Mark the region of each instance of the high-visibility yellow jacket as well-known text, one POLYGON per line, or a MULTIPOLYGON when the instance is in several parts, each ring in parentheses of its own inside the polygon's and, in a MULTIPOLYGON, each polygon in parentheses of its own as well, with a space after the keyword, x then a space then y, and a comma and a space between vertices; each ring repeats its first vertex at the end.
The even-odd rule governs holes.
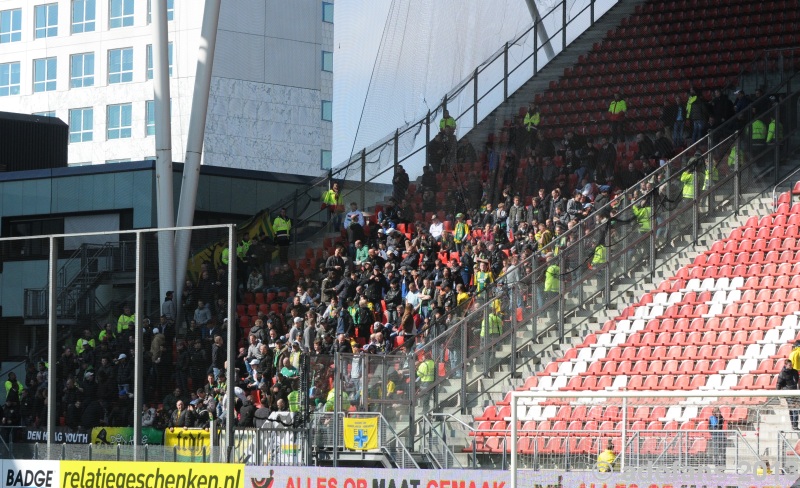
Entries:
POLYGON ((497 335, 501 334, 502 330, 502 320, 494 311, 488 315, 488 331, 487 328, 486 320, 482 321, 480 335, 480 337, 484 337, 487 335, 497 335))

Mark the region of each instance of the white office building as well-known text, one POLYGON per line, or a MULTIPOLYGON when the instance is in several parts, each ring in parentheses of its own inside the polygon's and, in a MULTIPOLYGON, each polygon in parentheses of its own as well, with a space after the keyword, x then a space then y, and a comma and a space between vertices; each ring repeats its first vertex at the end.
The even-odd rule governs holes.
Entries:
MULTIPOLYGON (((91 164, 155 158, 153 91, 151 3, 156 0, 3 0, 0 4, 0 111, 40 114, 58 117, 70 125, 69 165, 91 164)), ((203 154, 204 164, 298 174, 315 175, 330 165, 332 102, 333 0, 222 0, 203 154)), ((172 110, 173 160, 182 162, 185 151, 203 12, 204 0, 167 0, 172 110)))

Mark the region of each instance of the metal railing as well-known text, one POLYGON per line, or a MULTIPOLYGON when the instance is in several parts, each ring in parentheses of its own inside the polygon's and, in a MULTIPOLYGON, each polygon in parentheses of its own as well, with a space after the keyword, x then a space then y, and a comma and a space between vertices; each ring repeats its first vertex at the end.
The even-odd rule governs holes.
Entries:
POLYGON ((730 216, 779 180, 779 164, 800 147, 796 112, 787 109, 797 102, 796 92, 759 117, 774 116, 783 123, 783 137, 775 144, 756 144, 749 138, 747 126, 705 149, 697 152, 707 138, 694 145, 649 175, 646 180, 625 192, 608 205, 557 238, 543 251, 552 252, 558 247, 557 256, 532 256, 518 265, 519 274, 512 278, 506 277, 504 286, 496 290, 494 299, 478 298, 470 314, 451 323, 443 334, 427 340, 418 352, 428 353, 447 365, 447 373, 418 395, 418 403, 427 395, 433 396, 433 404, 456 398, 463 411, 480 403, 486 392, 515 374, 537 357, 537 352, 583 335, 581 327, 598 311, 620 301, 626 302, 628 294, 640 279, 656 280, 661 258, 697 242, 701 222, 730 216), (489 322, 499 302, 503 324, 500 333, 480 335, 482 325, 489 322), (608 262, 588 268, 600 243, 607 249, 608 262), (546 293, 542 283, 550 271, 560 286, 560 293, 546 293), (634 216, 642 208, 650 208, 649 217, 639 220, 634 216), (466 387, 482 379, 478 392, 466 387), (694 198, 683 198, 684 189, 690 190, 694 198), (710 169, 708 183, 704 181, 705 171, 710 169), (688 185, 681 180, 686 176, 692 182, 688 185))
MULTIPOLYGON (((596 21, 617 4, 618 0, 589 0, 576 12, 569 11, 567 0, 562 0, 541 16, 538 22, 506 43, 462 81, 443 96, 441 102, 424 116, 397 129, 372 145, 357 152, 346 161, 315 180, 305 190, 299 190, 274 205, 275 209, 286 207, 290 212, 309 207, 309 202, 317 202, 335 180, 344 185, 341 192, 345 206, 352 200, 358 202, 362 210, 381 202, 390 193, 377 190, 377 197, 368 203, 365 198, 371 183, 423 152, 438 131, 438 122, 447 107, 465 107, 451 116, 457 121, 456 136, 466 134, 512 94, 540 71, 579 36, 594 25, 596 21), (361 175, 355 182, 350 177, 356 174, 361 175), (546 41, 540 41, 540 34, 546 34, 546 41), (550 25, 558 26, 553 30, 546 32, 550 25)), ((295 212, 294 228, 321 227, 329 221, 327 210, 316 210, 302 218, 295 212)), ((296 232, 293 237, 294 252, 297 256, 299 246, 296 232)), ((412 182, 422 173, 409 175, 412 182)))
MULTIPOLYGON (((124 271, 132 272, 134 268, 134 254, 131 249, 135 243, 122 241, 102 244, 82 244, 59 268, 57 276, 57 313, 60 319, 77 319, 81 313, 91 314, 99 304, 93 297, 86 295, 106 273, 124 271)), ((39 319, 46 318, 48 300, 47 287, 39 289, 24 289, 24 318, 39 319)))

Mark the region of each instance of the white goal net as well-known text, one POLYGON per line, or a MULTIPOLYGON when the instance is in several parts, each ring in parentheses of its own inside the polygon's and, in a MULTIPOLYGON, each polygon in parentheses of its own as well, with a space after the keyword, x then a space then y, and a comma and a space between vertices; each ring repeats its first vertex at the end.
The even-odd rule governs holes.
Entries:
POLYGON ((751 390, 705 391, 654 390, 650 391, 537 391, 513 391, 509 409, 498 409, 498 418, 489 420, 477 437, 476 446, 483 455, 507 458, 511 469, 511 485, 516 486, 598 486, 683 486, 794 486, 800 476, 800 431, 793 428, 800 410, 800 400, 795 399, 800 392, 751 390))

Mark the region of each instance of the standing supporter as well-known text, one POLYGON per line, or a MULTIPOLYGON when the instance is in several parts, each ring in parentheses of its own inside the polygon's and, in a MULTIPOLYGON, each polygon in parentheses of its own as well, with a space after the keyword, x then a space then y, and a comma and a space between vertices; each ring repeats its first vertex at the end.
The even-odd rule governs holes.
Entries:
POLYGON ((618 91, 614 93, 614 98, 610 104, 608 110, 608 120, 610 121, 611 129, 611 137, 612 143, 624 142, 625 138, 624 129, 624 123, 627 110, 627 106, 626 102, 618 91))
POLYGON ((288 263, 289 248, 290 242, 290 235, 292 224, 291 219, 288 218, 286 214, 286 208, 281 208, 278 216, 273 221, 272 227, 275 234, 275 241, 279 249, 279 258, 282 265, 288 263))
POLYGON ((341 215, 344 211, 343 197, 340 191, 340 186, 338 182, 333 182, 331 188, 323 194, 322 203, 322 208, 328 210, 328 218, 334 230, 338 232, 341 225, 341 215))

